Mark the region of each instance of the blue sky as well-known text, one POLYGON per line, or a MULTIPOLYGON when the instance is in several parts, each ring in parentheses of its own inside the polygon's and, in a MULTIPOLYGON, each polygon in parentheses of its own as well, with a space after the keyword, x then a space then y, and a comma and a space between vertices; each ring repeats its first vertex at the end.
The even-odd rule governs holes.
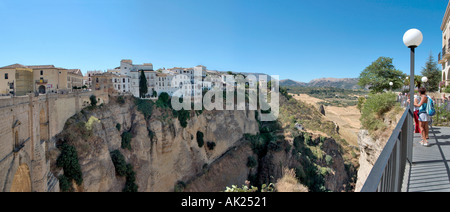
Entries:
POLYGON ((396 68, 409 74, 409 51, 402 42, 402 36, 409 28, 418 28, 424 33, 424 41, 416 51, 416 73, 419 73, 431 51, 436 60, 442 45, 440 27, 448 1, 444 0, 243 0, 40 0, 25 1, 21 0, 0 0, 0 67, 20 62, 25 65, 48 64, 66 68, 80 68, 84 73, 88 70, 104 70, 118 66, 121 59, 131 59, 137 64, 151 62, 155 69, 165 67, 190 67, 201 64, 213 70, 244 72, 260 72, 305 82, 321 77, 358 77, 360 72, 380 56, 392 57, 396 68))

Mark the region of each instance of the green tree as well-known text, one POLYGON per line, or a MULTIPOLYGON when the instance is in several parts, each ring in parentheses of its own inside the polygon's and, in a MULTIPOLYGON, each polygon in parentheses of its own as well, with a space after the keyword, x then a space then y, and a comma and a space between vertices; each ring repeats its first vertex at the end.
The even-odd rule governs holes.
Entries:
POLYGON ((58 167, 62 167, 64 171, 64 175, 70 183, 71 180, 75 180, 75 182, 80 186, 83 181, 81 167, 78 160, 78 156, 77 151, 75 147, 64 143, 59 147, 61 151, 60 155, 57 159, 56 163, 58 167))
POLYGON ((91 103, 91 106, 94 107, 97 105, 97 99, 95 95, 91 95, 89 99, 90 99, 91 103))
POLYGON ((419 88, 422 86, 422 76, 416 75, 415 74, 414 81, 415 85, 418 89, 419 88))
POLYGON ((404 75, 401 71, 397 70, 392 63, 393 59, 388 57, 380 57, 370 65, 363 70, 360 75, 358 85, 363 88, 368 86, 372 93, 380 93, 384 90, 391 90, 390 82, 394 82, 393 83, 392 89, 399 89, 403 85, 403 81, 404 75))
POLYGON ((139 94, 140 98, 144 98, 148 91, 147 80, 146 78, 143 70, 141 70, 141 74, 139 84, 139 94))
POLYGON ((164 108, 166 108, 170 106, 171 104, 171 102, 169 94, 165 92, 161 92, 159 96, 157 101, 156 102, 157 107, 164 108))
POLYGON ((422 75, 428 78, 428 82, 426 83, 426 87, 428 91, 434 92, 439 90, 439 84, 441 80, 441 75, 442 75, 441 71, 440 71, 437 63, 434 59, 431 52, 426 63, 421 72, 422 75))

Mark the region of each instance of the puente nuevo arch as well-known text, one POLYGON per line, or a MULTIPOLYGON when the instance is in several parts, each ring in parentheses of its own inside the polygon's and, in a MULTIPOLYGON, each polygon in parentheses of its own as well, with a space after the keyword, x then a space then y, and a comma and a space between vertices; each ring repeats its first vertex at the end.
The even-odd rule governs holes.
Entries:
POLYGON ((54 137, 63 130, 66 120, 90 104, 89 96, 94 95, 105 103, 109 102, 108 93, 96 92, 88 92, 64 94, 60 94, 32 95, 0 99, 0 192, 31 192, 59 191, 59 184, 57 178, 50 171, 50 163, 46 157, 48 150, 55 147, 55 141, 54 137))

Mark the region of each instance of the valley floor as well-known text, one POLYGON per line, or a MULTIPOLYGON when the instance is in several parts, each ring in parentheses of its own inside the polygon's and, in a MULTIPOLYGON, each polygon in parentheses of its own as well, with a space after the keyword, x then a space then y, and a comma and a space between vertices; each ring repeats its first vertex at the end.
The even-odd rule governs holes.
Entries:
MULTIPOLYGON (((329 120, 334 122, 338 124, 339 126, 340 135, 352 146, 358 146, 357 135, 361 127, 360 118, 361 115, 358 109, 354 106, 343 107, 331 106, 325 106, 325 117, 329 120)), ((320 107, 319 102, 323 102, 324 100, 312 97, 306 94, 299 94, 301 95, 294 94, 290 94, 296 99, 313 105, 318 108, 320 107)))

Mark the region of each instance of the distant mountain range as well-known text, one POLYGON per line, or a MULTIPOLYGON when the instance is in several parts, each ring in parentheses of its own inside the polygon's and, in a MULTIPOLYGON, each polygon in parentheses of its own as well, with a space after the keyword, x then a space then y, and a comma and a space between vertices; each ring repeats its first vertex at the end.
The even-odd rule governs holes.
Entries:
POLYGON ((314 79, 308 83, 295 81, 290 79, 280 80, 280 86, 284 86, 305 87, 332 87, 346 89, 360 89, 360 87, 358 84, 358 78, 322 78, 318 79, 314 79))
MULTIPOLYGON (((318 78, 320 79, 316 79, 312 80, 308 83, 296 81, 290 79, 280 80, 280 86, 287 87, 285 86, 302 87, 331 87, 345 89, 361 89, 359 85, 358 84, 358 78, 318 78)), ((271 80, 270 75, 268 75, 264 73, 258 73, 238 72, 234 72, 237 74, 243 74, 244 76, 253 75, 257 77, 259 79, 260 75, 266 75, 268 76, 268 80, 271 80)), ((226 74, 228 72, 222 71, 217 71, 220 73, 226 74)))

